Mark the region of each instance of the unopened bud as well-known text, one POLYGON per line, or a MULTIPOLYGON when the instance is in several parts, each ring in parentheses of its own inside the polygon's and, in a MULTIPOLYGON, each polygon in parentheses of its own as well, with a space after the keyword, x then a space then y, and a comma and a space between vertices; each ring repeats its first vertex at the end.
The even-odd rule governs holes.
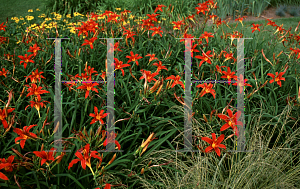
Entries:
POLYGON ((144 168, 142 168, 141 173, 142 174, 144 174, 144 168))
POLYGON ((113 158, 109 161, 108 165, 109 165, 115 160, 116 156, 116 154, 114 154, 113 158))

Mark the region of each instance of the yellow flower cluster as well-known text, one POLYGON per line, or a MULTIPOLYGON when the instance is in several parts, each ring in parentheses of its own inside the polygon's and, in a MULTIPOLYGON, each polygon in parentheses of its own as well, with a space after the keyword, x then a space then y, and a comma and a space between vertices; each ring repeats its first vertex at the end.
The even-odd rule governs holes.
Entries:
POLYGON ((25 16, 25 18, 29 21, 34 19, 34 17, 32 16, 25 16))

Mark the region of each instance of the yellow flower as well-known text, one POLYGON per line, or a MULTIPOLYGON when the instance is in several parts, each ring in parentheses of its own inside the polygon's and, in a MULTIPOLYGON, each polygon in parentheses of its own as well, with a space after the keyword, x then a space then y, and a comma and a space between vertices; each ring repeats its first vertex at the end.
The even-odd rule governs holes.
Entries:
POLYGON ((115 10, 121 10, 121 8, 115 8, 115 10))
POLYGON ((45 21, 49 21, 53 19, 50 18, 45 18, 45 21))
POLYGON ((100 17, 97 18, 99 19, 104 19, 106 17, 104 16, 100 17))
POLYGON ((40 11, 41 10, 37 8, 36 11, 40 11))
POLYGON ((18 44, 22 41, 18 40, 20 41, 16 42, 16 44, 18 44))
POLYGON ((33 12, 33 10, 31 9, 29 9, 28 12, 33 12))
POLYGON ((76 12, 74 14, 75 17, 80 15, 80 13, 76 12))
POLYGON ((20 17, 20 20, 24 20, 24 18, 22 17, 20 17))
POLYGON ((162 18, 162 20, 166 20, 166 18, 162 18))
POLYGON ((158 23, 161 23, 161 21, 158 21, 158 23))
POLYGON ((135 17, 131 15, 130 14, 129 19, 133 19, 135 17))
POLYGON ((73 26, 70 31, 70 32, 75 34, 76 32, 75 33, 75 28, 73 26))
POLYGON ((43 18, 47 15, 44 14, 42 14, 37 17, 42 18, 43 18))
POLYGON ((67 18, 71 18, 71 14, 67 14, 66 16, 67 18))
POLYGON ((29 20, 33 20, 35 18, 32 16, 26 16, 26 19, 29 20))
POLYGON ((18 23, 19 21, 19 19, 16 19, 15 22, 18 23))

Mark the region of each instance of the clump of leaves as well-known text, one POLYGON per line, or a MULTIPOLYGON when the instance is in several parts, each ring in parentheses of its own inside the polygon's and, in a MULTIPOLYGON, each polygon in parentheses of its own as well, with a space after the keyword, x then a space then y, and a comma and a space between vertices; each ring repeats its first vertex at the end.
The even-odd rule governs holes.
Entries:
POLYGON ((278 7, 275 13, 277 16, 284 17, 285 15, 286 6, 280 5, 282 6, 278 7))
POLYGON ((289 12, 290 15, 295 17, 299 16, 300 7, 290 7, 289 12))

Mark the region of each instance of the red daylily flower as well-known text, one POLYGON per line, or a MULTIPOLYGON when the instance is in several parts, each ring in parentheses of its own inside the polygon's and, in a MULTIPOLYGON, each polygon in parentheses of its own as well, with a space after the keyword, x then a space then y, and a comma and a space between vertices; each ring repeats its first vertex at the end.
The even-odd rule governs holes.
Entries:
POLYGON ((211 93, 213 96, 215 100, 215 94, 216 94, 214 89, 212 89, 213 85, 212 82, 211 84, 210 82, 208 86, 207 83, 203 83, 205 84, 200 84, 196 86, 196 87, 200 88, 199 87, 203 88, 202 91, 204 92, 199 93, 202 95, 199 97, 203 97, 206 93, 211 93))
POLYGON ((197 10, 197 14, 202 13, 205 15, 206 14, 205 11, 209 11, 207 5, 203 4, 201 5, 200 3, 200 7, 196 7, 195 9, 197 10))
POLYGON ((276 26, 275 22, 269 19, 267 19, 268 21, 267 25, 274 26, 276 26))
POLYGON ((148 16, 150 20, 157 22, 156 16, 161 15, 159 14, 150 14, 152 15, 148 14, 146 15, 148 16))
POLYGON ((298 54, 297 60, 298 59, 300 58, 300 49, 298 47, 297 49, 295 48, 296 49, 290 48, 291 52, 292 51, 297 55, 298 54))
POLYGON ((92 172, 94 175, 94 173, 91 167, 91 157, 96 158, 100 160, 100 165, 102 161, 102 158, 98 156, 98 152, 96 151, 91 151, 90 148, 90 144, 86 144, 84 148, 79 149, 74 155, 80 159, 73 159, 69 164, 68 168, 69 170, 72 166, 80 161, 83 169, 86 169, 86 166, 88 166, 92 172))
POLYGON ((145 56, 150 56, 149 62, 151 62, 151 61, 156 59, 157 60, 159 59, 155 57, 155 54, 148 54, 145 56))
MULTIPOLYGON (((30 89, 29 87, 27 91, 30 91, 27 95, 26 97, 33 95, 36 95, 38 97, 38 101, 41 101, 41 97, 40 94, 49 93, 51 92, 45 90, 41 90, 42 88, 41 86, 37 87, 37 85, 33 83, 32 82, 30 89)), ((28 85, 27 85, 28 87, 30 86, 28 85)))
POLYGON ((257 30, 260 31, 259 26, 262 26, 262 24, 256 24, 252 23, 253 27, 251 27, 252 30, 253 28, 252 33, 257 30))
MULTIPOLYGON (((0 178, 3 180, 9 180, 8 177, 1 172, 0 173, 0 178)), ((0 167, 0 169, 2 169, 6 167, 7 166, 9 166, 9 163, 2 164, 1 162, 0 167)))
POLYGON ((211 62, 209 58, 209 57, 213 57, 213 55, 208 55, 212 52, 210 51, 209 51, 205 53, 202 53, 203 56, 198 55, 194 57, 202 60, 199 64, 199 66, 200 68, 203 62, 207 62, 207 63, 211 64, 211 62))
POLYGON ((41 167, 45 162, 48 166, 50 164, 47 162, 51 161, 51 163, 55 160, 53 156, 53 151, 57 150, 55 148, 51 148, 49 152, 43 151, 33 151, 34 154, 38 157, 42 158, 41 163, 41 167))
MULTIPOLYGON (((108 143, 112 143, 114 141, 112 140, 116 138, 114 137, 117 137, 117 134, 112 132, 111 133, 105 132, 110 136, 107 136, 107 137, 103 143, 104 148, 108 143)), ((114 140, 115 145, 116 144, 119 150, 121 149, 121 147, 118 141, 114 140)))
POLYGON ((220 78, 227 78, 229 82, 228 83, 229 86, 231 82, 231 78, 236 78, 238 77, 234 75, 235 73, 236 72, 231 72, 230 67, 227 67, 227 73, 226 71, 222 71, 222 73, 225 75, 220 78))
POLYGON ((20 136, 16 138, 15 139, 15 143, 18 144, 20 143, 21 148, 23 149, 26 141, 27 139, 34 138, 34 139, 37 138, 37 135, 33 133, 29 132, 29 130, 33 127, 38 125, 36 123, 35 125, 25 126, 24 125, 23 130, 19 129, 20 128, 16 128, 15 127, 14 132, 20 136), (20 142, 16 142, 19 140, 21 140, 20 142))
POLYGON ((162 38, 162 35, 163 31, 160 31, 161 29, 160 25, 159 27, 153 27, 148 30, 150 30, 154 31, 152 34, 152 38, 155 34, 159 34, 162 38))
POLYGON ((154 25, 152 21, 153 20, 147 19, 146 20, 142 20, 143 23, 141 25, 143 26, 141 27, 147 30, 149 30, 149 29, 151 26, 154 27, 154 25))
POLYGON ((7 70, 4 69, 6 68, 2 68, 2 71, 0 71, 0 76, 5 76, 6 77, 7 72, 8 74, 7 70))
POLYGON ((208 153, 212 151, 213 150, 218 154, 216 155, 220 156, 220 149, 218 148, 222 148, 226 149, 226 146, 223 144, 220 143, 224 140, 225 135, 223 134, 218 137, 218 139, 216 139, 216 137, 215 133, 212 133, 212 139, 211 139, 207 137, 202 137, 201 139, 204 141, 208 142, 211 145, 209 146, 205 149, 206 154, 207 153, 208 153))
POLYGON ((29 62, 34 63, 33 59, 32 61, 31 58, 33 55, 34 54, 32 54, 28 56, 27 55, 26 53, 25 56, 25 57, 20 55, 18 56, 21 60, 22 58, 22 61, 20 61, 20 66, 23 62, 24 64, 24 68, 26 69, 28 61, 29 62))
MULTIPOLYGON (((147 82, 151 82, 152 80, 156 81, 156 79, 154 77, 160 73, 154 72, 156 73, 151 73, 151 71, 142 70, 140 71, 146 75, 147 82)), ((139 80, 146 78, 144 76, 144 75, 140 77, 139 80)))
MULTIPOLYGON (((115 66, 115 70, 116 70, 120 69, 122 72, 123 77, 124 75, 124 70, 122 68, 130 66, 130 64, 123 64, 123 61, 120 61, 116 58, 114 58, 115 62, 116 63, 111 64, 113 65, 114 64, 115 66)), ((138 63, 137 64, 138 66, 138 63)))
POLYGON ((136 36, 135 32, 133 32, 129 30, 125 29, 122 25, 122 28, 126 31, 122 34, 125 35, 126 35, 126 43, 128 46, 127 39, 130 38, 131 38, 134 44, 135 40, 133 37, 135 34, 136 36))
POLYGON ((285 78, 282 77, 285 72, 282 72, 278 74, 278 72, 276 72, 276 76, 275 78, 274 74, 270 73, 266 74, 274 79, 270 80, 270 83, 273 83, 275 79, 275 83, 276 81, 277 83, 281 88, 281 80, 285 81, 285 78))
POLYGON ((90 45, 90 48, 93 49, 93 45, 94 41, 98 38, 96 37, 94 37, 89 40, 84 39, 85 43, 84 43, 80 46, 89 45, 90 45))
POLYGON ((209 33, 205 31, 204 34, 202 34, 200 38, 205 38, 207 43, 209 42, 208 38, 211 37, 213 38, 215 36, 211 35, 213 33, 209 33))
POLYGON ((193 54, 194 52, 198 52, 200 51, 196 49, 196 46, 199 44, 195 44, 190 50, 189 47, 188 45, 187 51, 183 51, 185 52, 189 52, 190 51, 191 52, 191 56, 193 59, 193 54))
POLYGON ((32 72, 32 74, 28 76, 23 76, 27 78, 26 79, 25 81, 27 82, 27 80, 29 77, 32 83, 37 83, 37 79, 40 81, 41 78, 46 79, 45 77, 40 74, 45 73, 43 72, 38 72, 38 70, 37 68, 35 72, 32 72))
MULTIPOLYGON (((183 38, 194 38, 194 36, 190 34, 188 34, 185 32, 183 36, 183 38)), ((185 42, 185 39, 181 39, 180 42, 185 42)), ((191 40, 192 42, 195 40, 191 40)))
POLYGON ((6 166, 4 168, 6 172, 12 172, 13 170, 13 168, 16 163, 12 163, 15 157, 16 156, 12 155, 8 157, 7 160, 4 158, 1 159, 0 157, 0 164, 6 164, 6 166))
POLYGON ((240 88, 240 92, 241 94, 244 86, 248 86, 252 87, 250 84, 246 83, 248 80, 249 79, 244 79, 244 83, 242 82, 243 78, 243 76, 244 75, 240 74, 239 78, 233 78, 239 83, 234 83, 231 85, 237 86, 237 84, 240 88))
POLYGON ((30 46, 29 48, 31 48, 26 52, 32 52, 34 56, 36 56, 38 51, 41 50, 40 47, 36 46, 38 45, 36 44, 35 43, 33 47, 30 46))
POLYGON ((155 14, 159 9, 162 13, 163 12, 162 9, 162 7, 167 7, 164 5, 157 5, 157 6, 154 12, 155 14))
POLYGON ((0 119, 5 129, 8 128, 8 124, 6 120, 7 115, 12 112, 12 111, 16 109, 14 108, 9 108, 8 110, 7 108, 5 113, 5 109, 5 107, 2 111, 0 108, 0 119), (6 111, 8 113, 6 114, 6 111))
POLYGON ((140 54, 135 54, 135 56, 131 50, 130 54, 132 54, 130 56, 126 56, 126 58, 130 58, 129 59, 127 63, 132 62, 136 62, 136 63, 138 67, 138 61, 137 60, 142 58, 142 57, 138 55, 140 54))
POLYGON ((168 69, 164 66, 163 66, 161 61, 160 60, 158 65, 158 63, 155 63, 152 65, 157 66, 157 71, 155 72, 158 72, 163 69, 164 69, 168 71, 168 69))
POLYGON ((173 75, 170 76, 166 78, 166 80, 170 79, 174 80, 174 81, 171 87, 172 88, 176 85, 178 84, 181 85, 182 88, 185 89, 185 87, 182 81, 179 81, 181 77, 178 75, 176 77, 173 75))
POLYGON ((106 117, 109 113, 104 113, 103 115, 104 110, 100 110, 99 114, 98 112, 98 108, 95 106, 94 105, 94 110, 95 114, 93 113, 91 113, 88 115, 94 118, 91 122, 90 124, 94 124, 95 122, 100 121, 102 125, 103 123, 104 125, 104 121, 102 119, 106 117))
POLYGON ((234 20, 237 21, 238 21, 243 25, 242 21, 244 21, 242 20, 248 16, 242 16, 244 17, 240 17, 234 20))
POLYGON ((5 29, 6 25, 3 26, 4 22, 0 25, 0 32, 2 30, 7 31, 5 29))
POLYGON ((235 63, 236 61, 237 60, 233 57, 233 53, 227 53, 226 51, 222 51, 224 52, 224 56, 225 58, 224 62, 230 59, 234 60, 235 63))
POLYGON ((30 105, 32 109, 34 106, 38 112, 40 118, 40 112, 39 111, 41 107, 47 108, 46 107, 45 103, 44 105, 45 102, 50 103, 47 101, 42 101, 44 102, 39 101, 35 102, 37 101, 30 101, 31 104, 26 106, 25 109, 26 110, 30 105))
POLYGON ((91 68, 89 65, 86 70, 86 67, 84 70, 86 73, 87 74, 90 76, 92 76, 93 73, 97 73, 98 72, 93 69, 95 68, 91 68))
POLYGON ((217 72, 221 74, 222 74, 222 72, 221 68, 225 67, 227 66, 223 66, 219 67, 217 64, 216 66, 217 72))
POLYGON ((173 30, 177 29, 180 30, 181 29, 181 25, 184 25, 183 21, 176 21, 178 22, 173 21, 172 23, 176 26, 173 26, 173 30))
POLYGON ((79 89, 85 89, 86 91, 85 98, 87 98, 89 94, 89 91, 96 91, 94 92, 98 93, 98 90, 94 87, 100 84, 96 83, 94 83, 90 80, 87 80, 86 83, 83 83, 83 86, 80 86, 76 88, 79 89))
POLYGON ((227 114, 228 112, 229 117, 223 114, 218 114, 218 117, 224 120, 225 122, 226 120, 226 124, 225 124, 221 127, 220 131, 223 131, 229 128, 230 127, 232 128, 236 135, 237 136, 239 136, 239 133, 236 125, 241 125, 242 127, 243 123, 241 121, 237 121, 238 119, 241 115, 241 111, 238 111, 233 115, 232 111, 229 109, 227 109, 227 114))

